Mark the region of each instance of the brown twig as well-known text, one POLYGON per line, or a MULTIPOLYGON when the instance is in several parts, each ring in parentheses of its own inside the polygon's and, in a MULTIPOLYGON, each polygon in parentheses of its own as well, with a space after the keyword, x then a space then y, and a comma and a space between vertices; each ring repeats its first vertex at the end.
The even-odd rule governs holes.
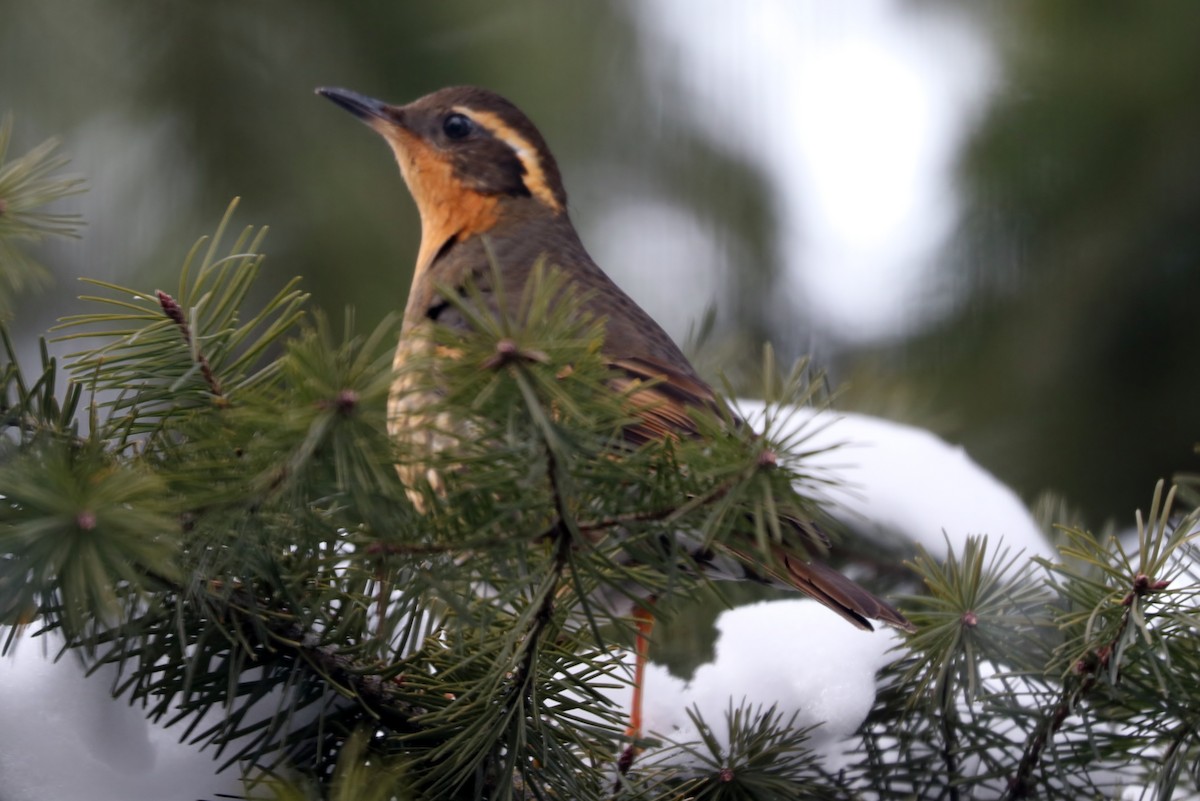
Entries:
POLYGON ((403 699, 396 685, 373 674, 362 661, 340 652, 333 646, 314 643, 312 633, 302 628, 286 610, 276 610, 271 614, 265 614, 261 604, 248 589, 238 588, 229 595, 219 595, 210 591, 208 601, 223 608, 225 617, 234 621, 242 615, 248 616, 250 625, 237 627, 243 635, 262 627, 269 636, 269 642, 254 636, 259 646, 273 651, 289 650, 331 684, 348 689, 390 727, 402 731, 415 731, 412 719, 426 711, 403 699))
POLYGON ((1071 672, 1080 678, 1075 688, 1065 688, 1058 702, 1048 716, 1044 718, 1036 734, 1029 742, 1015 773, 1010 779, 1003 801, 1032 798, 1036 789, 1032 775, 1052 737, 1057 733, 1066 719, 1082 700, 1097 684, 1102 671, 1108 669, 1112 657, 1118 650, 1118 645, 1128 627, 1132 612, 1133 599, 1165 589, 1169 582, 1153 580, 1140 571, 1133 579, 1130 590, 1119 603, 1129 611, 1124 612, 1114 637, 1105 644, 1091 651, 1076 661, 1071 672))
MULTIPOLYGON (((940 730, 942 741, 940 752, 944 766, 943 770, 946 777, 949 791, 949 801, 959 801, 960 796, 956 781, 959 777, 960 767, 956 752, 957 741, 956 724, 958 720, 958 708, 944 695, 942 699, 942 714, 940 718, 940 730)), ((949 694, 951 683, 946 681, 943 686, 943 693, 949 694)))
POLYGON ((207 358, 194 341, 187 321, 182 309, 177 301, 170 295, 160 290, 156 290, 156 296, 165 315, 177 325, 184 340, 198 365, 211 393, 219 404, 224 404, 225 400, 222 388, 207 358))
POLYGON ((572 544, 572 537, 568 525, 565 521, 569 519, 566 501, 563 495, 559 481, 557 461, 551 449, 547 447, 547 467, 558 520, 551 532, 556 539, 554 557, 553 576, 549 587, 543 597, 535 618, 535 622, 526 640, 527 648, 521 665, 514 677, 515 684, 520 687, 533 672, 538 640, 551 619, 554 605, 562 579, 567 567, 572 544))

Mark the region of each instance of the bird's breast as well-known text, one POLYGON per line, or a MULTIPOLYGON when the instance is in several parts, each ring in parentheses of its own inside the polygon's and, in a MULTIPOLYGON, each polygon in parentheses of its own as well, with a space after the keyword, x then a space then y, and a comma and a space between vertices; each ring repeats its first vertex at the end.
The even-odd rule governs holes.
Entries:
POLYGON ((430 357, 433 353, 433 343, 424 333, 419 331, 401 337, 393 360, 393 379, 388 398, 387 415, 388 431, 399 452, 396 469, 410 499, 419 511, 425 512, 425 500, 420 488, 426 481, 437 494, 444 492, 444 482, 440 473, 429 464, 429 457, 455 447, 459 439, 456 422, 445 414, 432 411, 440 397, 436 382, 432 380, 425 368, 431 364, 430 357))

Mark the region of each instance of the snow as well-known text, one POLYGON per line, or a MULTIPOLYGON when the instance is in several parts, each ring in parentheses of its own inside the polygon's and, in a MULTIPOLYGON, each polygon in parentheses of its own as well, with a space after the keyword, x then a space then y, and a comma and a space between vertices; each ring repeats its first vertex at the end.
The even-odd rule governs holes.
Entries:
MULTIPOLYGON (((729 744, 723 721, 730 704, 766 709, 774 705, 786 721, 796 711, 798 728, 820 726, 810 735, 809 746, 836 767, 850 737, 868 713, 875 696, 875 674, 894 657, 890 652, 901 640, 890 630, 867 632, 849 626, 843 618, 817 603, 807 600, 787 600, 750 605, 726 612, 717 620, 718 637, 714 662, 700 666, 688 682, 674 676, 660 665, 646 666, 643 710, 646 733, 669 743, 696 742, 700 737, 686 710, 694 706, 724 748, 729 744)), ((628 708, 633 690, 624 686, 612 700, 628 708)), ((684 759, 684 753, 674 752, 671 758, 684 759)))
MULTIPOLYGON (((1027 555, 1053 556, 1053 551, 1032 515, 1013 491, 972 460, 960 446, 951 445, 926 430, 867 415, 828 410, 789 409, 776 437, 802 432, 803 468, 832 483, 800 488, 822 500, 829 511, 849 527, 879 538, 903 538, 922 545, 935 559, 946 557, 948 536, 956 545, 970 535, 1000 536, 1013 552, 1022 551, 1027 555)), ((757 430, 762 430, 766 405, 753 399, 734 402, 739 412, 757 430)))
MULTIPOLYGON (((239 793, 244 789, 236 768, 217 775, 212 749, 202 752, 197 747, 177 742, 183 727, 164 729, 148 721, 140 709, 110 695, 114 672, 103 668, 88 677, 73 653, 54 661, 63 644, 57 635, 19 638, 15 652, 0 660, 0 751, 0 797, 5 801, 45 801, 49 799, 88 799, 92 801, 131 801, 142 798, 157 801, 193 801, 197 798, 239 793)), ((8 633, 0 628, 0 640, 8 633)))

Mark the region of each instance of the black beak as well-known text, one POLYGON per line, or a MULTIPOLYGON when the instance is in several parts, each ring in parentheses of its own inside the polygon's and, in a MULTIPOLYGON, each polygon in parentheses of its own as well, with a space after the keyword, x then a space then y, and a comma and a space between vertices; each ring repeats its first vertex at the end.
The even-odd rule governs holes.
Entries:
POLYGON ((392 107, 383 102, 346 89, 322 87, 315 90, 317 94, 323 96, 365 121, 380 119, 395 124, 397 121, 391 111, 392 107))

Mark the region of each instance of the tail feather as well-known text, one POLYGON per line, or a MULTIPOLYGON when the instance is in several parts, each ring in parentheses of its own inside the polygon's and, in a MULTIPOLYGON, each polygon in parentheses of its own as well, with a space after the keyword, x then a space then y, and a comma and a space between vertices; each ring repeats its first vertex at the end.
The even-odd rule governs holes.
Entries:
POLYGON ((915 627, 896 609, 827 565, 817 562, 806 562, 794 556, 776 554, 785 572, 777 578, 799 591, 806 594, 839 614, 860 628, 873 630, 870 620, 879 621, 908 632, 915 631, 915 627))
POLYGON ((737 548, 724 549, 741 564, 746 576, 776 586, 801 592, 834 611, 860 629, 875 630, 870 621, 879 621, 907 632, 915 631, 913 624, 896 609, 832 568, 820 562, 806 560, 782 546, 775 546, 771 565, 760 557, 737 548))

